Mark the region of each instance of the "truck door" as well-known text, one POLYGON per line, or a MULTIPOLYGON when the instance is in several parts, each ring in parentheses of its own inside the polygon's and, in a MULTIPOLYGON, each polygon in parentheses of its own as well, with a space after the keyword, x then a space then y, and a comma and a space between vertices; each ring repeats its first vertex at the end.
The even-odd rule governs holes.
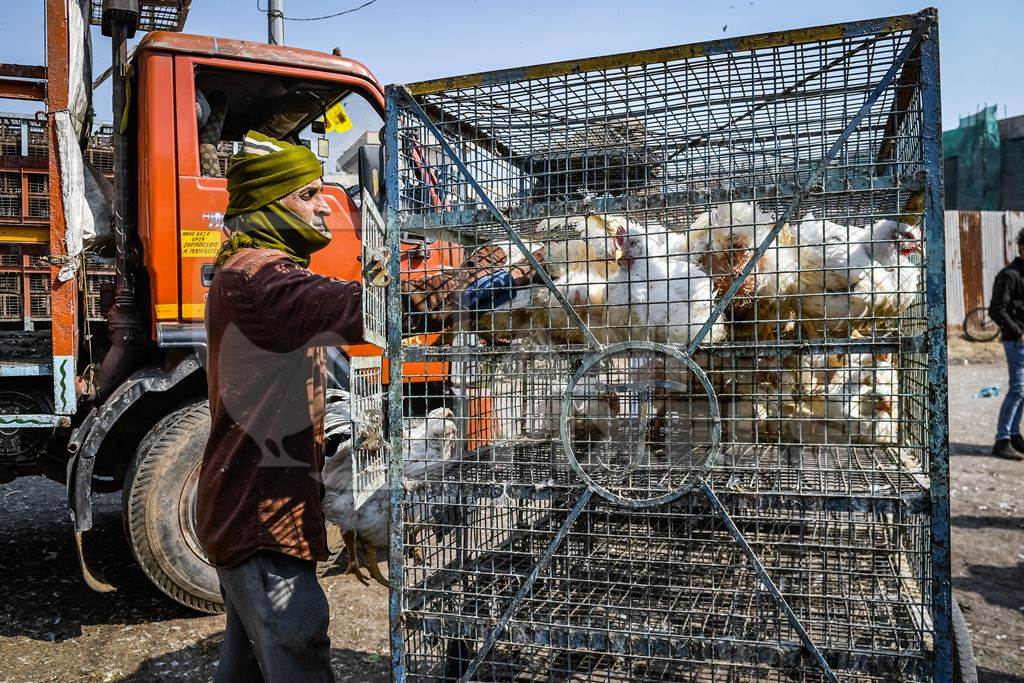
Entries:
POLYGON ((237 151, 246 132, 251 129, 295 143, 306 144, 322 159, 325 170, 325 196, 333 212, 326 222, 333 235, 331 244, 313 257, 313 271, 349 280, 359 279, 360 267, 353 255, 359 253, 358 207, 347 191, 357 185, 357 175, 336 170, 353 147, 374 140, 382 123, 381 115, 352 80, 332 74, 333 80, 315 79, 305 70, 177 55, 175 59, 178 192, 177 264, 180 284, 176 301, 154 301, 156 321, 202 323, 212 271, 212 263, 224 235, 224 212, 228 200, 225 175, 230 155, 237 151), (315 134, 313 122, 339 106, 350 114, 346 130, 315 134))

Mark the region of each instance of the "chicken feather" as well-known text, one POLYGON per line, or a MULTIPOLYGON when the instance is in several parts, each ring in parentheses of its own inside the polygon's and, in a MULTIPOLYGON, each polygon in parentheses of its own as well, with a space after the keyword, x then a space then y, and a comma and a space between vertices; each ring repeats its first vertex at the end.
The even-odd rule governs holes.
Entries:
MULTIPOLYGON (((355 510, 352 479, 352 439, 341 444, 336 453, 326 460, 323 472, 325 490, 324 505, 325 518, 339 526, 344 533, 352 534, 375 555, 386 555, 388 546, 388 522, 390 514, 390 492, 386 486, 378 487, 359 508, 355 510)), ((454 413, 449 408, 438 408, 431 411, 422 423, 405 429, 403 441, 403 477, 412 482, 424 480, 433 472, 451 461, 455 448, 457 427, 453 419, 454 413)), ((350 557, 350 565, 358 559, 350 557)))

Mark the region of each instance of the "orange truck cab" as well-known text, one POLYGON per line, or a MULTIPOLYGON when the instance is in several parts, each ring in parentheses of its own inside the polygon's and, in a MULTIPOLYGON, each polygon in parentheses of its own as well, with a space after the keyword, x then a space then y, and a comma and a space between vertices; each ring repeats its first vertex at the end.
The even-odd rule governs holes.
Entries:
MULTIPOLYGON (((340 104, 350 127, 344 134, 351 139, 361 129, 374 135, 383 124, 384 109, 383 88, 366 67, 354 60, 304 49, 168 32, 149 33, 137 47, 135 65, 138 82, 138 230, 150 283, 152 321, 156 338, 172 344, 179 339, 193 339, 202 326, 213 258, 223 236, 223 211, 228 201, 222 159, 214 174, 201 167, 197 99, 217 100, 224 111, 218 149, 231 148, 250 128, 299 143, 333 142, 328 136, 311 132, 315 122, 340 104), (362 109, 361 122, 352 122, 347 110, 362 109)), ((314 255, 311 268, 316 272, 348 280, 361 279, 359 198, 362 188, 379 203, 382 192, 379 144, 367 145, 356 174, 338 175, 327 170, 324 194, 333 213, 326 220, 333 237, 329 246, 314 255)), ((402 256, 411 262, 403 270, 427 272, 459 258, 457 247, 423 249, 421 241, 409 240, 402 256)), ((345 349, 351 355, 380 354, 378 347, 360 346, 345 349)), ((430 375, 421 367, 412 367, 408 374, 414 381, 430 375)), ((443 366, 433 370, 444 375, 443 366)))

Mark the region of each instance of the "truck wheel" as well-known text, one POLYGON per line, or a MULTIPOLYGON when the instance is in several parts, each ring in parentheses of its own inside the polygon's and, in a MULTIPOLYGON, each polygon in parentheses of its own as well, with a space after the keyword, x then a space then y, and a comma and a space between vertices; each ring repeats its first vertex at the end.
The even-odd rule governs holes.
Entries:
POLYGON ((206 613, 220 613, 224 608, 216 572, 209 563, 198 541, 195 530, 195 500, 200 466, 210 427, 209 403, 204 400, 188 404, 163 418, 153 427, 140 444, 127 475, 123 492, 123 514, 126 532, 136 560, 144 572, 162 592, 183 605, 206 613))
MULTIPOLYGON (((199 469, 210 428, 209 401, 202 400, 187 405, 165 417, 153 427, 140 444, 127 475, 123 492, 123 516, 127 535, 136 560, 144 572, 159 589, 176 601, 190 608, 209 613, 223 613, 224 606, 215 569, 209 563, 196 535, 195 526, 195 508, 199 469)), ((333 566, 344 549, 339 528, 328 524, 328 541, 331 554, 328 560, 318 563, 318 575, 322 576, 333 566)))

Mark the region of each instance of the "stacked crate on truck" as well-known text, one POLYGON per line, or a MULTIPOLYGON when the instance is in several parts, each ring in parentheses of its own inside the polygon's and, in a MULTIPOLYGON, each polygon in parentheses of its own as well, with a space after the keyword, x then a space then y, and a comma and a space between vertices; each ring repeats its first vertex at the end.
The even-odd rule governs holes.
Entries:
MULTIPOLYGON (((43 337, 51 316, 48 251, 47 246, 50 220, 48 158, 44 124, 34 117, 5 112, 0 117, 0 243, 0 326, 5 330, 37 331, 43 337)), ((101 322, 104 318, 102 292, 111 290, 113 282, 113 266, 110 260, 87 252, 83 270, 85 315, 90 321, 101 322)), ((85 154, 85 159, 105 176, 112 170, 112 151, 109 125, 100 125, 90 138, 85 154)), ((46 340, 40 338, 41 348, 46 340)))

